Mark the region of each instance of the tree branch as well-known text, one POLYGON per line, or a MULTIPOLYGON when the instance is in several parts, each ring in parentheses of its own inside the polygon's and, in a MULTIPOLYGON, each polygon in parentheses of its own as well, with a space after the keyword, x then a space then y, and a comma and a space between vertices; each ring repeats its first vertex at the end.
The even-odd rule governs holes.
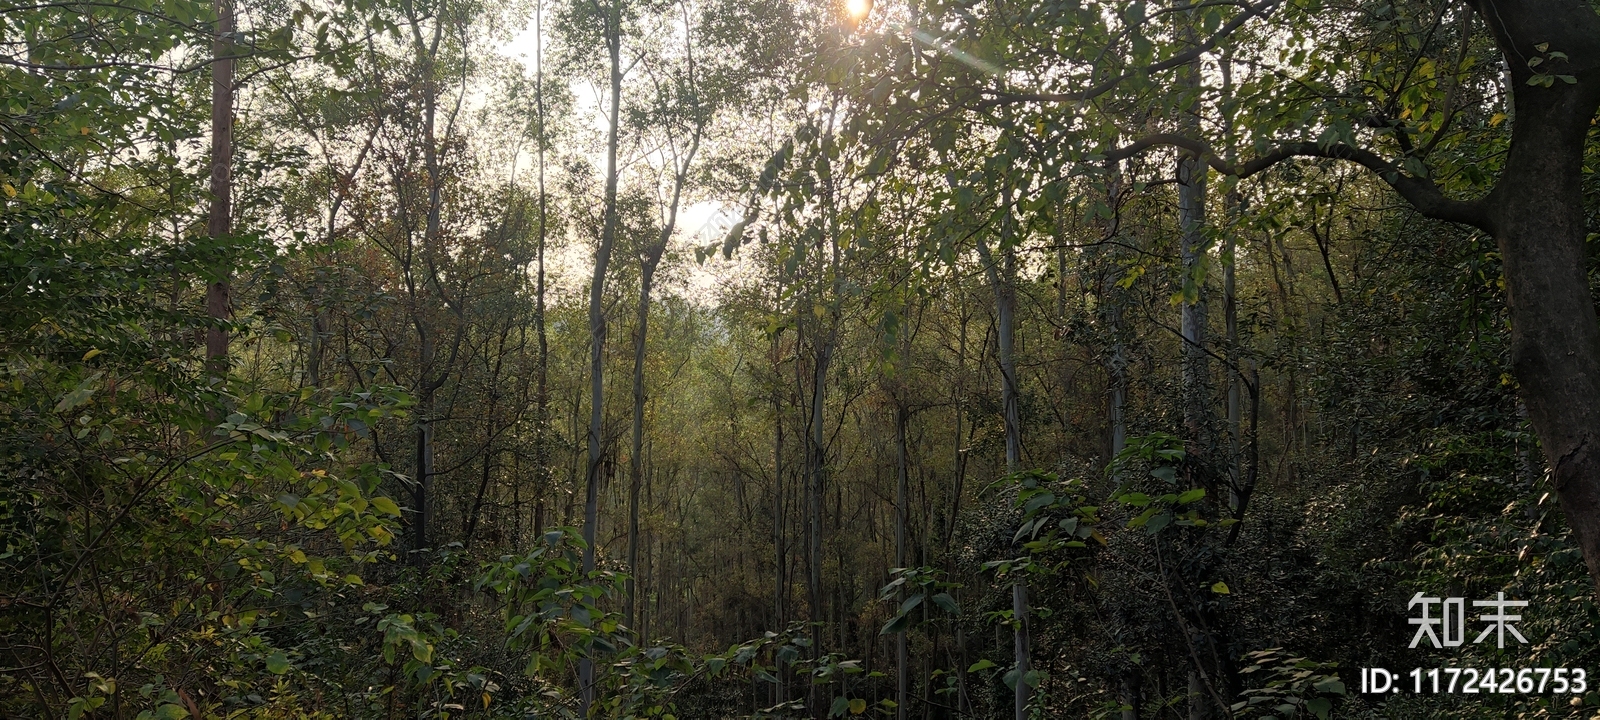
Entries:
POLYGON ((1395 190, 1421 214, 1434 219, 1473 226, 1487 231, 1488 220, 1481 200, 1465 201, 1451 199, 1445 196, 1431 179, 1404 174, 1397 166, 1372 151, 1339 143, 1324 145, 1313 142, 1299 142, 1283 144, 1249 161, 1231 163, 1221 158, 1203 141, 1176 134, 1161 133, 1147 136, 1127 145, 1105 153, 1106 159, 1114 161, 1129 158, 1153 147, 1174 147, 1199 157, 1217 172, 1243 179, 1263 171, 1283 161, 1298 157, 1313 157, 1343 160, 1360 165, 1375 173, 1395 190))

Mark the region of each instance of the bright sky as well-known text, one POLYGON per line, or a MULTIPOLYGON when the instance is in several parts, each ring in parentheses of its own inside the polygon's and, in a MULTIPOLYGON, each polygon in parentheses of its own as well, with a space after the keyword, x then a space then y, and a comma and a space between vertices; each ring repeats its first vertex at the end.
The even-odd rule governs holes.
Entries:
MULTIPOLYGON (((725 203, 714 200, 702 200, 680 208, 673 246, 688 257, 688 267, 681 287, 665 289, 681 292, 688 298, 704 302, 715 302, 717 290, 726 285, 739 274, 745 262, 737 254, 732 261, 723 260, 719 254, 702 265, 694 265, 692 249, 721 239, 723 233, 737 218, 727 217, 723 210, 725 203)), ((593 246, 589 241, 569 244, 549 259, 549 268, 554 275, 552 284, 558 292, 585 292, 592 269, 593 246)), ((577 104, 576 111, 586 117, 596 134, 606 131, 606 119, 600 111, 601 101, 598 88, 588 82, 574 81, 568 86, 577 104)), ((537 37, 530 17, 528 26, 499 49, 501 55, 521 62, 530 72, 536 67, 537 37)), ((604 168, 604 155, 594 155, 588 161, 596 168, 604 168)))

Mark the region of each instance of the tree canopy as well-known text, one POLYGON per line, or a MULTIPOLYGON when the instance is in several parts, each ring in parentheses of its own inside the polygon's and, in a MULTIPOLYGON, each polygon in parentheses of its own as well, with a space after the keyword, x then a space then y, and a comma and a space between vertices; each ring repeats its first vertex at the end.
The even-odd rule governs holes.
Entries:
POLYGON ((0 570, 0 716, 54 718, 1118 718, 1580 718, 1600 705, 1600 326, 1595 307, 1600 260, 1600 5, 1590 0, 746 0, 116 0, 0 1, 0 570))

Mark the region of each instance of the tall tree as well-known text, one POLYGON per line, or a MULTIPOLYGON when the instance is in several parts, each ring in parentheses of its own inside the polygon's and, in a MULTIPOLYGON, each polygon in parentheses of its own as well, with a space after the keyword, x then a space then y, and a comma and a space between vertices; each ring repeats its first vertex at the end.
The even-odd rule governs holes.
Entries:
MULTIPOLYGON (((211 116, 210 207, 207 220, 207 233, 215 241, 221 241, 232 232, 232 209, 233 115, 235 60, 234 40, 235 24, 233 0, 214 0, 213 8, 216 15, 213 46, 211 116)), ((231 310, 230 268, 218 268, 220 276, 207 283, 205 305, 212 324, 206 330, 205 353, 212 372, 219 375, 227 373, 229 339, 226 327, 231 310)))
MULTIPOLYGON (((598 512, 600 475, 604 458, 604 353, 607 327, 604 300, 607 272, 619 230, 618 194, 619 172, 618 168, 623 72, 621 60, 623 33, 622 0, 611 0, 602 11, 596 2, 595 11, 602 16, 602 39, 606 46, 608 65, 607 130, 602 229, 593 257, 593 267, 589 290, 588 319, 590 342, 589 394, 590 412, 587 440, 588 458, 585 475, 584 540, 583 568, 587 574, 595 570, 596 536, 599 521, 598 512)), ((595 697, 593 660, 585 656, 579 664, 583 714, 587 714, 595 697)))

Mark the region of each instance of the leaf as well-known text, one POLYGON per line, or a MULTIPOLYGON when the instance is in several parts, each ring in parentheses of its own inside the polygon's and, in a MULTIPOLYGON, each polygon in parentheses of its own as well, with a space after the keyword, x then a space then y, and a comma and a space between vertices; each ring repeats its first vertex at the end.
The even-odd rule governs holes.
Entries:
POLYGON ((1151 518, 1144 527, 1149 534, 1154 535, 1166 527, 1173 519, 1173 515, 1169 512, 1163 512, 1151 518))
POLYGON ((835 698, 831 706, 829 714, 830 717, 842 717, 848 712, 850 704, 849 699, 843 696, 840 696, 835 698))
POLYGON ((851 715, 858 715, 864 713, 867 707, 867 703, 865 699, 857 698, 849 701, 848 708, 851 715))
POLYGON ((1230 594, 1230 589, 1226 583, 1222 581, 1218 581, 1211 586, 1212 591, 1217 594, 1230 594))
POLYGON ((960 614, 960 610, 959 606, 952 596, 947 593, 937 593, 930 598, 934 604, 948 613, 954 615, 960 614))
POLYGON ((85 362, 103 353, 103 351, 97 348, 93 348, 85 353, 81 358, 81 362, 85 362))
POLYGON ((93 395, 97 381, 105 373, 97 372, 79 383, 74 389, 63 395, 54 408, 56 412, 65 412, 85 403, 93 395))
POLYGON ((370 499, 371 506, 378 511, 391 516, 398 517, 401 515, 400 507, 391 499, 385 496, 376 496, 370 499))
POLYGON ((186 720, 191 717, 190 712, 182 706, 177 704, 170 703, 159 706, 150 716, 155 720, 186 720))
POLYGON ((1188 504, 1193 503, 1205 497, 1206 491, 1202 488, 1196 488, 1185 492, 1178 496, 1176 500, 1177 504, 1188 504))
POLYGON ((987 659, 982 659, 970 665, 966 672, 973 673, 992 668, 996 666, 993 662, 987 659))
POLYGON ((1150 505, 1150 498, 1146 495, 1142 493, 1129 493, 1119 497, 1118 501, 1131 506, 1138 507, 1144 507, 1150 505))
POLYGON ((1150 471, 1150 475, 1171 484, 1175 481, 1176 468, 1169 466, 1162 466, 1154 469, 1150 471))
POLYGON ((1307 702, 1308 709, 1317 717, 1321 720, 1328 720, 1332 707, 1331 701, 1326 698, 1317 697, 1312 699, 1307 702))
POLYGON ((281 675, 285 673, 290 669, 290 665, 284 653, 280 652, 276 652, 267 656, 265 660, 266 667, 270 673, 281 675))
POLYGON ((1343 695, 1347 694, 1347 689, 1344 683, 1336 677, 1329 677, 1313 684, 1314 688, 1319 691, 1331 694, 1343 695))

